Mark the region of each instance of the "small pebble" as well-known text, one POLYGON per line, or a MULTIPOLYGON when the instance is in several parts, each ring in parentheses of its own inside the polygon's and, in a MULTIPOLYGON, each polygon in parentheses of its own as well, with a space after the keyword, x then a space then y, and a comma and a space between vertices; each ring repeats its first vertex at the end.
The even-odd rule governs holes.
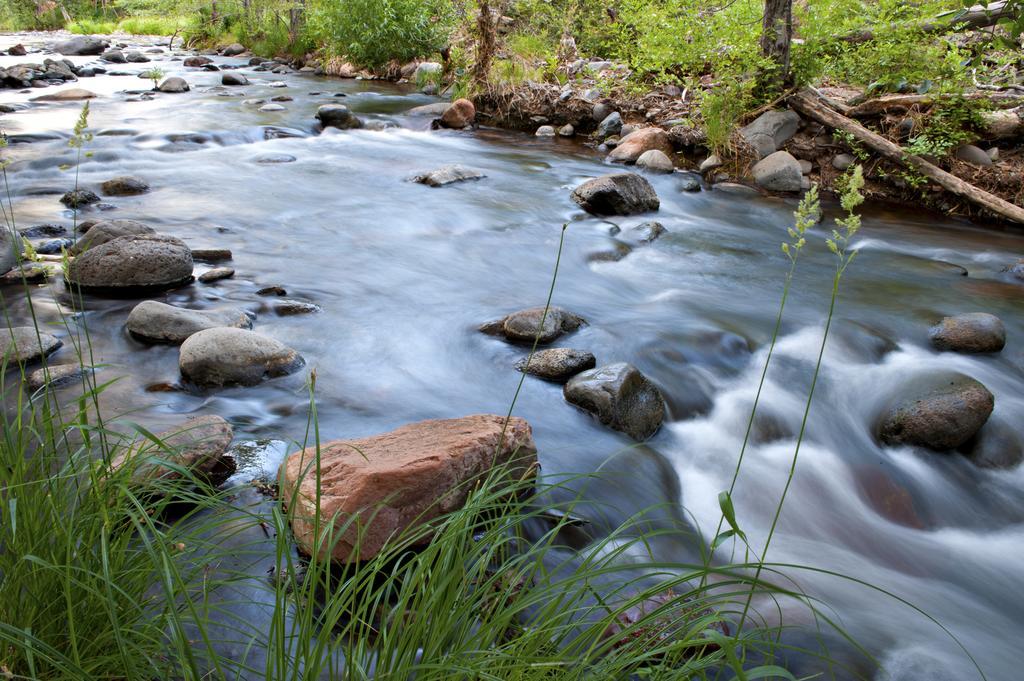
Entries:
POLYGON ((235 273, 235 269, 228 267, 219 267, 207 271, 199 276, 199 281, 205 283, 212 283, 224 279, 233 277, 235 273))

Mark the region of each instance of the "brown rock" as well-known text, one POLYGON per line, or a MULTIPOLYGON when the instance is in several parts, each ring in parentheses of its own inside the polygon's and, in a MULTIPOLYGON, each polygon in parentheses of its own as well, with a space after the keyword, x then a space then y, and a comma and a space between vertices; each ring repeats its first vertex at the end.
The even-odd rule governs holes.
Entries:
POLYGON ((171 480, 181 478, 183 468, 214 485, 220 484, 235 471, 234 460, 224 455, 233 438, 233 430, 230 424, 220 416, 208 415, 190 419, 180 426, 154 435, 157 442, 148 438, 139 440, 123 453, 118 455, 111 461, 110 469, 113 473, 128 465, 134 466, 131 472, 132 481, 137 484, 145 484, 160 480, 171 480))
POLYGON ((673 149, 667 132, 657 127, 648 127, 632 132, 621 139, 615 149, 608 155, 607 160, 612 162, 632 164, 636 162, 643 153, 652 150, 659 150, 671 157, 673 149))
POLYGON ((280 492, 292 515, 292 529, 301 550, 309 555, 317 543, 314 533, 314 520, 318 515, 321 528, 344 528, 332 546, 321 546, 320 553, 342 563, 369 559, 380 553, 388 541, 415 524, 422 524, 462 507, 473 482, 496 466, 509 465, 509 474, 517 479, 532 475, 536 462, 536 449, 528 422, 513 416, 505 427, 505 417, 494 415, 475 415, 454 419, 421 421, 380 435, 354 440, 339 440, 322 445, 320 455, 320 504, 317 508, 316 450, 312 448, 291 454, 282 465, 280 492))
POLYGON ((466 99, 458 99, 446 110, 439 120, 442 127, 456 129, 461 129, 472 124, 475 120, 475 108, 472 102, 466 99))
POLYGON ((68 89, 32 98, 32 101, 77 101, 95 98, 97 94, 87 90, 79 88, 68 89))

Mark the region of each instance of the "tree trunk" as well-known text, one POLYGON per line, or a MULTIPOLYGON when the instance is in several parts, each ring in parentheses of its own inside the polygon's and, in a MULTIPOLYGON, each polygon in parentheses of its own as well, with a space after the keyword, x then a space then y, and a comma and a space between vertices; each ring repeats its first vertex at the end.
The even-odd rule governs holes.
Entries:
POLYGON ((216 24, 219 19, 217 0, 211 0, 211 24, 216 24))
POLYGON ((477 23, 478 32, 472 79, 475 87, 480 89, 488 83, 491 65, 496 47, 496 29, 490 6, 490 0, 478 0, 479 12, 477 23))
POLYGON ((790 50, 792 35, 792 0, 765 0, 765 4, 760 45, 762 56, 770 61, 771 65, 760 73, 759 82, 761 91, 766 94, 781 92, 790 84, 790 50))
POLYGON ((298 40, 302 30, 304 21, 305 0, 300 0, 297 4, 289 9, 289 30, 290 42, 293 46, 298 40))

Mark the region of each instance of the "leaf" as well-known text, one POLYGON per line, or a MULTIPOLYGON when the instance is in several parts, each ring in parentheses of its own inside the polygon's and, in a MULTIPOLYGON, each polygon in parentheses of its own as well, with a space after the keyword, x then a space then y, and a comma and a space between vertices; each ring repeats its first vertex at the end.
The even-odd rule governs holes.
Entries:
POLYGON ((731 527, 736 533, 740 533, 741 531, 736 520, 735 513, 730 493, 727 491, 722 491, 719 495, 719 504, 724 517, 731 527))
POLYGON ((756 667, 750 670, 746 671, 745 676, 748 681, 752 681, 756 679, 777 678, 789 679, 789 681, 797 681, 795 677, 787 670, 781 667, 774 665, 763 665, 765 666, 756 667))
POLYGON ((715 537, 710 546, 712 552, 716 550, 722 544, 727 540, 735 536, 739 536, 745 540, 745 537, 742 532, 738 532, 733 530, 727 530, 722 532, 717 536, 715 537))

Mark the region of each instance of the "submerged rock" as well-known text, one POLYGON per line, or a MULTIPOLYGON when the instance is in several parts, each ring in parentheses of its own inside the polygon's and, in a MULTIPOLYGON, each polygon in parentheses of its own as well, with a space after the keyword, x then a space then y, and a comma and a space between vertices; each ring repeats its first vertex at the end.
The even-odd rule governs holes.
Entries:
POLYGON ((450 164, 416 176, 411 181, 433 187, 438 187, 458 182, 481 179, 487 176, 482 172, 456 164, 450 164))
POLYGON ((962 375, 954 375, 938 378, 930 378, 912 395, 896 399, 884 412, 877 427, 878 438, 884 445, 914 445, 941 451, 956 449, 969 441, 986 423, 994 408, 994 396, 980 382, 962 375))
POLYGON ((602 176, 585 182, 572 191, 571 199, 588 212, 597 215, 629 215, 658 210, 660 202, 655 191, 646 178, 633 173, 616 173, 602 176))
POLYGON ((35 361, 49 355, 62 346, 62 341, 54 336, 29 326, 0 329, 0 343, 3 347, 3 362, 7 364, 24 363, 35 361))
MULTIPOLYGON (((292 530, 301 551, 308 555, 318 548, 314 526, 327 527, 333 525, 338 531, 333 545, 319 547, 320 556, 343 563, 371 559, 402 532, 462 507, 473 484, 497 467, 506 467, 511 480, 533 477, 536 467, 536 449, 529 424, 521 418, 490 415, 475 415, 455 419, 422 421, 404 426, 391 432, 355 440, 340 440, 291 454, 282 465, 280 497, 289 508, 292 530), (319 494, 317 473, 310 469, 319 461, 319 494)), ((416 543, 429 543, 429 534, 416 543)))
POLYGON ((185 67, 198 68, 212 63, 213 60, 205 56, 191 56, 184 59, 183 64, 185 67))
POLYGON ((620 431, 639 441, 645 440, 658 431, 664 418, 665 404, 659 389, 635 367, 627 363, 615 363, 580 373, 571 379, 564 388, 564 395, 567 401, 596 416, 603 424, 620 431))
POLYGON ((294 350, 277 340, 252 331, 236 328, 211 328, 192 334, 182 344, 179 357, 179 369, 184 378, 201 387, 214 387, 234 385, 254 386, 265 379, 293 373, 305 363, 302 357, 294 350))
POLYGON ((347 106, 339 104, 327 104, 319 107, 316 114, 316 117, 323 127, 332 127, 340 129, 353 129, 362 127, 362 121, 352 113, 347 106))
POLYGON ((92 36, 76 36, 67 40, 57 43, 53 49, 60 54, 68 56, 94 56, 102 54, 106 49, 109 43, 105 40, 100 39, 92 36))
POLYGON ((151 300, 140 302, 129 314, 125 325, 132 336, 145 341, 155 343, 181 344, 190 336, 199 331, 211 328, 228 327, 250 329, 252 325, 252 319, 245 311, 238 309, 208 310, 197 310, 178 307, 151 300))
POLYGON ((221 81, 224 86, 245 86, 250 84, 250 82, 243 74, 232 72, 225 72, 222 76, 221 81))
POLYGON ((148 192, 150 188, 146 182, 138 178, 127 176, 120 176, 104 182, 101 186, 103 193, 109 196, 129 196, 142 194, 148 192))
POLYGON ((214 415, 206 415, 189 419, 180 426, 155 434, 153 439, 145 438, 138 440, 126 451, 116 456, 110 463, 110 470, 112 474, 127 468, 133 483, 137 485, 147 485, 160 480, 171 480, 183 478, 182 469, 187 470, 198 479, 215 486, 224 482, 235 470, 235 461, 226 454, 234 435, 231 425, 222 417, 214 415))
POLYGON ((58 388, 80 380, 86 372, 79 364, 49 366, 32 371, 26 378, 26 387, 33 392, 45 387, 50 388, 58 388))
POLYGON ((985 425, 971 442, 967 445, 965 454, 970 461, 981 468, 1004 469, 1016 467, 1024 460, 1024 442, 1017 428, 1001 418, 993 417, 985 425))
POLYGON ((929 330, 930 340, 935 348, 941 351, 950 351, 966 353, 994 353, 1002 350, 1006 341, 1006 328, 1002 321, 996 316, 986 313, 969 313, 944 318, 929 330))
POLYGON ((531 358, 523 358, 515 365, 518 370, 546 380, 557 382, 565 382, 578 373, 596 367, 596 360, 593 354, 585 351, 566 348, 554 348, 536 351, 531 358))
POLYGON ((65 206, 73 209, 100 202, 100 197, 90 190, 77 189, 68 192, 63 195, 60 200, 65 206))
POLYGON ((490 335, 502 336, 514 343, 532 343, 536 340, 543 344, 554 341, 565 333, 574 331, 586 323, 584 319, 561 308, 551 306, 544 315, 545 307, 538 307, 521 310, 498 320, 482 325, 479 330, 490 335))
POLYGON ((69 284, 86 289, 122 291, 137 289, 168 289, 187 283, 192 279, 193 259, 187 246, 181 241, 173 237, 158 235, 134 235, 120 237, 93 247, 73 259, 67 269, 65 278, 69 284))

